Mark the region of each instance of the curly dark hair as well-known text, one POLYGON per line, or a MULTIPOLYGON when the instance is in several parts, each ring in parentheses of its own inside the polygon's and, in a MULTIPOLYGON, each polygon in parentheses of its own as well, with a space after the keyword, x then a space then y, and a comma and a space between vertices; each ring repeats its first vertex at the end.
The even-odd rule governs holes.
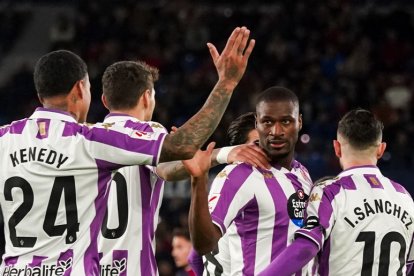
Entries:
POLYGON ((49 53, 41 57, 36 63, 34 71, 34 82, 37 93, 41 98, 45 98, 68 94, 77 81, 84 79, 87 75, 87 67, 84 61, 79 56, 72 52, 65 50, 57 50, 49 53))

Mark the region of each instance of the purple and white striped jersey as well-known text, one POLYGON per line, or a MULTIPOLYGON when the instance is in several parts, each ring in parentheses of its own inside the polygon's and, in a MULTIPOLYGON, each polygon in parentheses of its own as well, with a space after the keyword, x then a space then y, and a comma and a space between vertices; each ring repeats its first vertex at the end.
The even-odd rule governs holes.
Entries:
POLYGON ((414 204, 410 195, 402 186, 383 176, 378 168, 374 166, 362 166, 348 169, 339 174, 337 178, 321 183, 313 188, 309 200, 305 227, 297 231, 295 235, 303 235, 316 243, 321 251, 318 256, 319 269, 315 269, 314 274, 321 275, 406 275, 406 260, 412 261, 413 257, 407 257, 412 242, 414 229, 414 204))
MULTIPOLYGON (((223 234, 224 242, 219 241, 218 252, 213 252, 205 256, 206 264, 205 274, 216 275, 256 275, 261 271, 284 249, 292 242, 295 231, 303 225, 303 217, 305 206, 312 183, 307 170, 298 161, 293 161, 291 172, 285 168, 273 167, 269 170, 261 170, 244 163, 227 166, 218 174, 213 183, 209 195, 209 207, 213 222, 220 228, 223 234)), ((303 271, 305 276, 308 268, 304 267, 303 271)))
MULTIPOLYGON (((155 174, 153 167, 142 165, 122 168, 115 173, 110 187, 107 212, 104 219, 99 239, 98 247, 102 257, 100 261, 101 269, 101 276, 122 275, 157 275, 157 269, 155 255, 155 241, 154 236, 158 221, 158 216, 165 182, 155 174)), ((123 127, 130 128, 144 132, 167 133, 166 129, 157 122, 143 122, 127 115, 111 113, 105 118, 104 123, 114 123, 123 127)))
POLYGON ((0 128, 0 148, 2 153, 0 157, 0 201, 5 223, 6 252, 3 257, 0 275, 46 275, 50 276, 61 275, 100 275, 97 239, 105 211, 107 198, 106 192, 113 171, 128 165, 144 164, 157 165, 161 147, 166 134, 142 132, 109 124, 81 125, 69 113, 42 108, 38 108, 31 117, 10 124, 0 128))

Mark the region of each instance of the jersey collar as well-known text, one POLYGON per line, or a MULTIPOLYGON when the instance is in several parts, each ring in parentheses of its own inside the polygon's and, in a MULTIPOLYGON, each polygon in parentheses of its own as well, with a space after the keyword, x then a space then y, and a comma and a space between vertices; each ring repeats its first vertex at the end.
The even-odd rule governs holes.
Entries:
POLYGON ((73 122, 77 123, 76 119, 68 112, 60 110, 47 108, 39 107, 35 110, 35 112, 28 118, 35 119, 43 119, 43 118, 60 120, 64 121, 73 122))
POLYGON ((110 113, 105 117, 104 122, 107 123, 111 123, 122 122, 126 121, 141 122, 141 121, 134 117, 127 114, 121 113, 110 113))
POLYGON ((339 177, 352 175, 355 174, 373 174, 382 175, 378 167, 374 165, 367 165, 363 166, 357 166, 351 167, 343 171, 338 175, 339 177))

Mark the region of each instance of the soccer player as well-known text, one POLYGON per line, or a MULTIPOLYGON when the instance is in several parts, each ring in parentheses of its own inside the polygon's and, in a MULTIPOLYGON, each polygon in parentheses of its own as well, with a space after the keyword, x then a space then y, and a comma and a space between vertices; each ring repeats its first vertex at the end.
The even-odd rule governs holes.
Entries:
MULTIPOLYGON (((159 164, 156 168, 151 166, 132 166, 118 170, 113 176, 113 184, 109 191, 108 208, 106 212, 99 237, 98 249, 102 256, 100 262, 102 276, 109 275, 117 271, 120 275, 123 271, 127 275, 157 275, 154 239, 155 231, 158 224, 158 215, 164 188, 164 180, 181 180, 190 177, 180 161, 159 164)), ((143 62, 135 61, 121 61, 113 64, 106 69, 102 77, 103 89, 102 101, 110 112, 105 118, 104 123, 113 124, 143 132, 167 133, 161 124, 151 121, 155 105, 155 94, 154 83, 158 78, 158 70, 143 62)), ((259 166, 262 162, 267 162, 266 155, 254 146, 250 145, 232 149, 225 161, 247 161, 259 166), (254 162, 259 159, 259 163, 254 162)), ((217 164, 217 155, 220 150, 216 150, 216 157, 212 157, 213 163, 217 164)))
MULTIPOLYGON (((196 153, 195 158, 197 162, 182 161, 192 176, 192 191, 189 218, 189 224, 193 245, 197 252, 202 255, 214 252, 218 242, 231 226, 235 227, 234 235, 228 235, 230 258, 230 275, 255 275, 264 269, 291 241, 294 231, 302 227, 304 209, 311 186, 311 181, 307 171, 301 164, 293 159, 295 146, 302 123, 302 119, 299 110, 299 103, 295 94, 286 88, 278 87, 271 87, 263 92, 258 98, 256 107, 257 125, 260 147, 264 149, 271 160, 271 169, 267 170, 256 168, 244 163, 226 166, 218 175, 213 183, 208 197, 206 187, 209 162, 205 160, 207 153, 196 153)), ((216 263, 208 262, 207 271, 212 275, 224 273, 216 263)))
POLYGON ((413 255, 409 254, 412 244, 414 228, 414 203, 408 192, 399 184, 384 176, 376 165, 379 158, 383 155, 386 145, 382 140, 383 124, 374 117, 371 112, 363 109, 356 109, 347 113, 339 122, 337 132, 337 139, 333 143, 335 154, 338 158, 343 171, 336 178, 320 183, 313 188, 306 211, 307 216, 305 226, 296 232, 294 242, 272 262, 262 275, 290 275, 301 269, 304 264, 317 255, 319 267, 315 275, 407 275, 406 264, 413 261, 413 255))
POLYGON ((0 146, 2 154, 0 158, 0 189, 4 195, 0 200, 5 223, 6 247, 0 274, 7 275, 100 275, 97 237, 105 212, 107 187, 113 171, 125 166, 142 164, 155 165, 159 162, 163 162, 190 158, 213 132, 222 116, 233 92, 245 71, 248 59, 254 47, 254 40, 248 41, 249 31, 245 28, 236 28, 231 35, 223 52, 219 55, 215 47, 209 43, 209 48, 219 75, 219 80, 201 110, 172 135, 153 132, 143 132, 110 124, 82 125, 77 122, 85 122, 90 102, 90 85, 85 63, 76 55, 67 51, 54 51, 40 58, 35 67, 34 78, 36 90, 43 107, 36 110, 32 116, 0 128, 0 146))
MULTIPOLYGON (((256 128, 256 117, 254 112, 248 112, 238 117, 230 123, 230 125, 227 131, 227 136, 230 147, 231 146, 243 144, 251 144, 259 141, 259 134, 256 128)), ((209 258, 209 262, 215 263, 219 270, 224 272, 222 273, 227 276, 230 272, 230 257, 228 236, 234 234, 238 231, 235 226, 231 225, 224 236, 218 241, 218 250, 219 254, 212 255, 207 253, 205 257, 209 258)), ((193 249, 189 257, 190 264, 197 275, 202 275, 204 269, 202 256, 201 256, 193 249)), ((214 157, 214 150, 212 155, 214 157)), ((212 158, 213 163, 214 158, 212 158)), ((208 263, 206 259, 206 264, 208 263)))
POLYGON ((195 273, 188 262, 188 258, 190 253, 192 249, 192 245, 189 232, 187 230, 180 228, 176 228, 173 232, 172 247, 172 251, 171 253, 177 268, 180 270, 176 274, 176 276, 195 276, 195 273))

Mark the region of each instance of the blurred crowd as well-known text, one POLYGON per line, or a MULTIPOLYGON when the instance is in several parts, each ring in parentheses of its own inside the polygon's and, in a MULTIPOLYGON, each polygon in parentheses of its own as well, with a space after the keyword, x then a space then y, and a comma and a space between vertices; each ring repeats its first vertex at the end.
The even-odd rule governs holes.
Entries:
MULTIPOLYGON (((335 138, 337 121, 347 110, 357 107, 367 108, 375 112, 385 125, 385 137, 388 147, 380 166, 407 187, 412 176, 414 165, 413 155, 409 149, 409 138, 414 135, 413 74, 414 69, 413 24, 414 6, 412 1, 348 1, 344 0, 250 1, 201 1, 196 3, 188 0, 170 1, 106 1, 90 0, 70 2, 76 6, 76 16, 59 15, 50 30, 51 50, 63 48, 73 50, 82 56, 89 66, 93 98, 88 121, 92 122, 101 121, 107 112, 100 103, 101 89, 101 77, 105 67, 118 60, 140 59, 160 69, 160 79, 156 84, 156 106, 154 119, 167 127, 179 126, 198 110, 218 79, 205 42, 212 42, 220 51, 234 26, 249 26, 256 43, 246 74, 237 88, 224 118, 212 139, 220 146, 226 145, 226 130, 231 120, 243 113, 254 110, 255 97, 264 89, 274 85, 285 86, 298 94, 304 121, 304 125, 297 148, 297 159, 306 165, 314 178, 337 173, 339 169, 330 142, 335 138)), ((3 104, 0 114, 0 123, 6 123, 30 114, 38 104, 32 82, 32 68, 24 67, 0 91, 0 100, 3 104), (19 97, 27 100, 14 104, 19 97)), ((161 211, 162 221, 159 228, 158 249, 160 262, 171 263, 171 229, 175 227, 187 227, 188 198, 184 196, 180 198, 172 197, 165 200, 161 211)), ((0 30, 1 37, 16 33, 2 26, 0 30)))

